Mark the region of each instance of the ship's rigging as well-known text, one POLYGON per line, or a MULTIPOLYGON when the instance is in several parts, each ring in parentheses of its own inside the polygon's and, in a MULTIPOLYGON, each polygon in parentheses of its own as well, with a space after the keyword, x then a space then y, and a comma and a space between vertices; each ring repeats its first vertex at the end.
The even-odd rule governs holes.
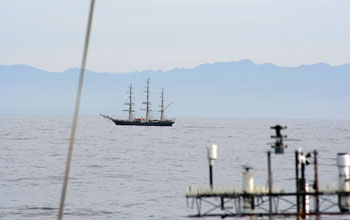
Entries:
POLYGON ((135 118, 134 115, 134 108, 133 87, 131 83, 129 89, 128 93, 129 97, 128 96, 129 101, 124 104, 128 106, 128 109, 123 110, 128 112, 128 120, 119 119, 115 119, 109 116, 101 114, 101 116, 102 116, 112 121, 117 125, 124 125, 147 126, 172 126, 175 122, 175 120, 167 120, 165 117, 165 111, 171 104, 171 103, 166 106, 163 104, 165 103, 164 98, 164 89, 162 88, 160 107, 160 118, 158 119, 151 119, 150 114, 151 110, 150 91, 150 79, 147 79, 146 84, 146 101, 142 102, 142 104, 146 105, 145 108, 140 109, 145 111, 145 117, 143 118, 135 118))

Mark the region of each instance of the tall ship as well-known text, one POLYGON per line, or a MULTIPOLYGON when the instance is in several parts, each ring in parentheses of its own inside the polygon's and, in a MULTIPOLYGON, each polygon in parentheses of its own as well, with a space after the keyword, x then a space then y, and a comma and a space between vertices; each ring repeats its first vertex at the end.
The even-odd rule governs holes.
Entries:
POLYGON ((133 92, 133 88, 131 83, 129 89, 128 95, 129 93, 129 102, 128 102, 124 104, 128 106, 128 108, 129 109, 123 110, 128 112, 128 118, 127 120, 121 119, 116 119, 106 115, 100 114, 103 117, 108 119, 112 121, 117 125, 141 126, 172 126, 175 122, 175 120, 169 120, 165 119, 164 111, 171 105, 169 103, 166 107, 164 104, 164 89, 162 89, 161 98, 160 111, 160 118, 158 119, 151 119, 150 116, 150 112, 152 111, 150 107, 151 104, 150 99, 150 91, 149 87, 150 83, 150 79, 147 79, 147 85, 145 93, 146 93, 146 101, 141 103, 145 105, 145 109, 140 109, 145 111, 145 118, 134 118, 134 113, 133 92))

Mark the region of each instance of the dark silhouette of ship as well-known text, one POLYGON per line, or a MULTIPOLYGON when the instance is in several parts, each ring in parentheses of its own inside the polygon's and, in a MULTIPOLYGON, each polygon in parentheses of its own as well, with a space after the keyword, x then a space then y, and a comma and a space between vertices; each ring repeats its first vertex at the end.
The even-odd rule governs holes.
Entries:
POLYGON ((129 93, 129 102, 124 104, 128 106, 128 109, 123 111, 128 111, 129 115, 128 119, 127 120, 119 119, 115 119, 107 115, 99 114, 103 117, 108 119, 112 121, 117 125, 141 126, 172 126, 175 122, 175 120, 169 120, 165 119, 164 113, 166 109, 171 105, 169 103, 165 108, 164 103, 164 89, 162 89, 160 111, 160 119, 150 119, 150 111, 151 113, 150 104, 151 104, 149 94, 150 94, 149 87, 150 80, 148 78, 147 81, 146 98, 146 102, 141 103, 146 105, 146 108, 141 110, 147 111, 146 112, 145 118, 134 118, 133 116, 134 110, 133 95, 132 97, 133 92, 132 90, 133 88, 131 83, 129 89, 128 95, 129 93))

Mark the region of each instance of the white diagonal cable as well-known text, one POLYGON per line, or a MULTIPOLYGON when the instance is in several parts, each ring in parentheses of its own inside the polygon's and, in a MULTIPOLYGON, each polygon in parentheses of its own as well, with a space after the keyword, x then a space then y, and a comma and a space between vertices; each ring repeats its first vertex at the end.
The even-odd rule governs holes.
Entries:
POLYGON ((81 96, 84 78, 86 62, 90 36, 92 21, 94 8, 95 0, 91 0, 88 21, 84 47, 83 55, 80 72, 79 82, 77 95, 75 107, 73 120, 71 133, 69 147, 66 164, 64 180, 63 184, 61 197, 59 211, 58 216, 58 220, 61 220, 63 217, 64 207, 69 176, 73 150, 74 146, 75 136, 77 125, 79 111, 80 105, 81 96))

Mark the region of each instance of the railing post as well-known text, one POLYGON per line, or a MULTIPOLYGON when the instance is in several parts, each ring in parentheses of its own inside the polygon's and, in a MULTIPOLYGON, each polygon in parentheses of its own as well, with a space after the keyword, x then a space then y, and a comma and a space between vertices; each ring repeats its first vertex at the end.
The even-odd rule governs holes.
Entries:
POLYGON ((268 180, 269 196, 269 220, 272 220, 273 219, 272 210, 272 179, 271 162, 271 152, 269 151, 267 152, 268 160, 268 180))
POLYGON ((299 153, 296 149, 295 154, 295 165, 296 181, 296 202, 297 220, 301 219, 300 218, 300 203, 299 188, 300 190, 299 183, 299 153))
POLYGON ((315 194, 316 194, 315 197, 316 201, 315 202, 316 208, 315 212, 316 210, 316 220, 320 220, 319 207, 319 196, 318 192, 319 194, 318 181, 318 163, 317 156, 318 158, 318 153, 315 149, 314 154, 314 172, 315 178, 314 176, 315 180, 314 184, 315 194))

